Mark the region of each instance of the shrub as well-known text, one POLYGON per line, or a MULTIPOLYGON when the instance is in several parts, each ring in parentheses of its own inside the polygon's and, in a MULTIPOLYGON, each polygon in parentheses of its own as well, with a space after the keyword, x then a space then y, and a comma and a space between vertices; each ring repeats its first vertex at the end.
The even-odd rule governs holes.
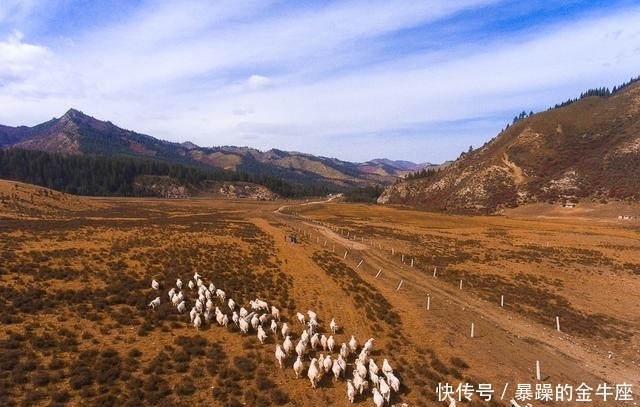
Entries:
POLYGON ((263 370, 258 370, 256 373, 256 386, 258 390, 262 390, 263 391, 271 388, 275 386, 275 383, 268 377, 266 372, 263 370))
POLYGON ((69 401, 71 397, 69 392, 66 390, 60 390, 62 391, 57 391, 52 393, 52 399, 54 402, 61 403, 65 403, 69 401))
POLYGON ((283 405, 289 403, 290 399, 288 393, 285 392, 278 388, 274 388, 271 392, 271 401, 276 405, 283 405))
POLYGON ((49 384, 51 378, 48 372, 44 371, 42 372, 37 372, 33 375, 32 379, 32 383, 36 386, 40 387, 49 384))
POLYGON ((235 356, 234 359, 234 366, 242 373, 245 378, 249 378, 253 376, 253 373, 256 367, 254 362, 250 359, 246 357, 242 356, 235 356))
POLYGON ((177 387, 177 393, 180 395, 185 396, 192 395, 196 390, 197 389, 194 383, 189 379, 184 379, 177 387))
POLYGON ((60 359, 54 357, 49 364, 48 368, 51 370, 58 370, 63 368, 66 366, 66 362, 64 360, 60 359))
POLYGON ((451 358, 451 363, 457 368, 461 369, 465 369, 469 368, 468 364, 463 360, 458 357, 455 356, 451 358))

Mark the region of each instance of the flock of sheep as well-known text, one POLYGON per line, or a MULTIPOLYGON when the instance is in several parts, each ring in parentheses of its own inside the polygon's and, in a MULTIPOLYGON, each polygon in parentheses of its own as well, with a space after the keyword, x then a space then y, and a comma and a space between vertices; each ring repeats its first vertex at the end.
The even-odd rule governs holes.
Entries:
MULTIPOLYGON (((203 281, 201 275, 196 272, 191 280, 187 282, 188 292, 193 294, 195 301, 189 313, 191 323, 197 330, 205 323, 210 323, 214 318, 218 325, 225 327, 231 322, 237 325, 241 332, 246 335, 254 332, 262 345, 271 333, 276 344, 275 356, 281 369, 291 365, 291 361, 295 353, 296 358, 292 365, 296 378, 300 378, 305 370, 312 387, 316 388, 325 375, 333 376, 333 380, 346 380, 346 396, 352 404, 358 398, 364 398, 368 390, 372 393, 375 407, 380 407, 389 403, 392 392, 399 392, 400 382, 386 358, 380 368, 370 356, 375 338, 369 338, 361 347, 353 334, 348 342, 344 342, 338 345, 334 336, 340 330, 334 318, 330 320, 329 331, 324 332, 315 312, 308 310, 306 315, 297 311, 296 319, 301 328, 300 334, 296 335, 289 324, 281 321, 280 309, 260 299, 250 300, 248 309, 239 305, 231 298, 227 299, 225 292, 211 283, 207 286, 203 281), (278 333, 283 338, 280 344, 278 333), (294 345, 294 335, 297 339, 294 345), (306 364, 307 357, 310 361, 306 364)), ((187 310, 187 299, 183 293, 183 282, 179 278, 168 292, 168 299, 180 314, 187 310)), ((149 308, 156 309, 162 303, 159 295, 149 303, 149 308)), ((151 284, 152 289, 160 291, 160 284, 154 279, 151 284)))

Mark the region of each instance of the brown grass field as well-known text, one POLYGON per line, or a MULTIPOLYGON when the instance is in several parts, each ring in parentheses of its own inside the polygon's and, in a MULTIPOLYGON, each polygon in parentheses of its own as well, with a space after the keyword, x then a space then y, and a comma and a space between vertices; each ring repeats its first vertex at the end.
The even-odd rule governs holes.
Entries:
MULTIPOLYGON (((618 220, 617 215, 638 215, 640 207, 625 204, 583 205, 570 209, 546 205, 523 207, 495 216, 459 216, 380 206, 339 203, 265 202, 209 200, 105 199, 75 197, 23 184, 0 181, 0 324, 0 406, 270 406, 348 405, 344 379, 336 382, 327 374, 313 390, 305 374, 296 381, 290 355, 281 371, 274 356, 275 344, 283 341, 270 333, 263 346, 252 331, 246 336, 231 322, 226 329, 213 321, 196 330, 188 320, 196 295, 185 287, 187 312, 179 314, 165 295, 179 277, 186 283, 197 272, 245 308, 258 296, 279 308, 296 341, 302 329, 295 319, 296 312, 317 311, 321 332, 327 332, 333 316, 341 328, 335 337, 339 345, 354 334, 361 346, 368 337, 376 338, 371 356, 379 365, 387 357, 402 385, 389 404, 416 406, 449 405, 435 393, 439 384, 466 385, 474 390, 490 384, 493 398, 488 402, 477 392, 457 403, 466 406, 506 406, 519 388, 552 387, 554 399, 557 385, 574 386, 573 401, 524 400, 534 406, 633 406, 640 398, 640 219, 618 220), (595 394, 603 383, 622 390, 631 385, 631 402, 595 394), (591 402, 576 402, 577 390, 583 383, 591 388, 591 402), (162 305, 153 311, 147 304, 158 295, 162 305), (541 381, 536 380, 536 360, 541 364, 541 381), (152 278, 161 283, 159 292, 151 288, 152 278), (286 238, 293 233, 298 239, 295 245, 286 238), (556 331, 556 316, 560 319, 561 331, 556 331)), ((373 405, 370 390, 354 404, 373 405)), ((304 357, 306 367, 310 357, 329 353, 319 350, 304 357)), ((226 303, 214 302, 230 316, 226 303)))

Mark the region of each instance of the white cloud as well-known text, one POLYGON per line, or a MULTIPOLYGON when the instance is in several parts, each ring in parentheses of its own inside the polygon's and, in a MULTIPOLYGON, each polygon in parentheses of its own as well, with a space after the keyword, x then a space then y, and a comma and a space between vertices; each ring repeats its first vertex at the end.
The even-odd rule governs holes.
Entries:
POLYGON ((20 31, 14 30, 6 39, 0 42, 0 83, 9 80, 19 80, 27 78, 32 74, 50 57, 51 53, 44 47, 23 42, 23 35, 20 31))
MULTIPOLYGON (((472 38, 446 44, 427 29, 415 34, 444 47, 417 49, 394 41, 395 32, 441 22, 463 11, 492 6, 492 1, 373 2, 348 1, 297 8, 281 3, 220 1, 216 2, 189 0, 176 7, 173 2, 152 2, 126 19, 85 31, 47 48, 13 33, 0 42, 0 105, 8 107, 0 113, 0 124, 34 124, 73 107, 127 128, 178 141, 190 140, 202 145, 232 144, 249 139, 260 148, 278 147, 316 153, 314 149, 343 144, 339 158, 363 160, 385 154, 392 138, 409 140, 395 157, 420 161, 421 147, 438 149, 439 158, 424 156, 424 160, 435 161, 453 158, 462 150, 457 143, 480 145, 522 109, 540 109, 573 97, 586 88, 615 85, 637 75, 640 45, 640 9, 630 9, 534 30, 479 42, 472 38), (28 110, 33 112, 30 120, 19 122, 28 110), (442 156, 448 148, 452 155, 442 156)), ((447 30, 464 30, 468 21, 447 30)))
POLYGON ((247 85, 250 90, 257 90, 265 88, 271 85, 272 82, 268 77, 260 75, 254 74, 247 79, 247 85))

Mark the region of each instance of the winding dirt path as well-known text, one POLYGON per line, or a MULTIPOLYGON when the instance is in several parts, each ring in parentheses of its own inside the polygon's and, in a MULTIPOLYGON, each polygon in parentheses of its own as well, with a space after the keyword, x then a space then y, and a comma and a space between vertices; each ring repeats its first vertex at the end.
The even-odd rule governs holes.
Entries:
MULTIPOLYGON (((453 355, 464 355, 464 360, 470 360, 473 372, 483 377, 495 377, 494 389, 509 382, 513 387, 518 383, 535 383, 535 363, 539 360, 542 365, 542 379, 557 384, 573 383, 575 387, 583 382, 592 386, 605 382, 609 384, 631 383, 634 389, 640 388, 640 368, 608 356, 607 349, 596 349, 578 338, 520 316, 499 306, 499 299, 495 304, 484 301, 437 278, 402 263, 387 252, 374 247, 347 239, 334 232, 331 228, 300 219, 300 224, 319 233, 333 243, 356 251, 365 264, 361 267, 354 267, 367 281, 375 285, 392 304, 403 312, 403 322, 407 328, 405 334, 417 347, 428 346, 453 355), (469 328, 472 322, 475 326, 476 334, 475 338, 469 338, 469 328), (401 290, 396 290, 400 280, 404 281, 401 290), (431 308, 426 309, 428 300, 431 308)), ((616 402, 606 402, 610 405, 616 402)))

